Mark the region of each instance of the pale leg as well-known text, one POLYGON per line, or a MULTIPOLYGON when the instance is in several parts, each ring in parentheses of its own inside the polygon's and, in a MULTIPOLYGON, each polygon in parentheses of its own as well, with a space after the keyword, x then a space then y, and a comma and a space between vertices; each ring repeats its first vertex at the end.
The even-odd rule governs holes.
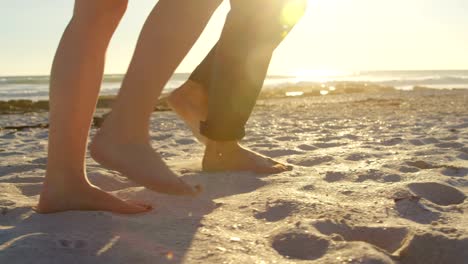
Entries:
POLYGON ((100 210, 121 213, 140 213, 148 210, 148 206, 124 201, 102 191, 88 182, 85 171, 85 157, 88 134, 101 82, 103 72, 105 52, 112 35, 126 9, 126 1, 122 0, 110 1, 76 0, 75 5, 74 15, 63 35, 54 60, 51 76, 50 91, 50 121, 48 159, 46 176, 37 211, 43 213, 49 213, 70 210, 100 210))
POLYGON ((140 36, 134 55, 116 102, 111 113, 94 139, 91 148, 91 153, 94 159, 104 166, 122 173, 137 182, 152 190, 169 194, 192 195, 199 192, 199 188, 190 186, 178 178, 166 165, 159 156, 151 147, 149 135, 149 120, 162 89, 172 75, 176 68, 198 38, 208 21, 211 15, 221 1, 205 0, 194 1, 190 0, 177 1, 171 0, 160 0, 148 18, 140 36))

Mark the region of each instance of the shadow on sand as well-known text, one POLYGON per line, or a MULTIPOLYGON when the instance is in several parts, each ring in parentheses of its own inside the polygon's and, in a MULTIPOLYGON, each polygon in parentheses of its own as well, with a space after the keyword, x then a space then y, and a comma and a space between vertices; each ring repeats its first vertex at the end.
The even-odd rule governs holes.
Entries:
POLYGON ((246 173, 234 173, 212 174, 191 171, 185 174, 182 178, 188 182, 203 184, 205 193, 196 198, 177 197, 158 194, 140 187, 127 188, 117 192, 120 197, 144 200, 153 203, 156 208, 151 212, 146 214, 130 216, 113 214, 104 212, 69 212, 47 215, 37 214, 25 206, 0 214, 0 225, 6 227, 0 233, 0 263, 160 263, 182 263, 191 245, 197 230, 203 226, 202 219, 220 206, 213 200, 215 199, 253 191, 266 184, 257 176, 246 173))

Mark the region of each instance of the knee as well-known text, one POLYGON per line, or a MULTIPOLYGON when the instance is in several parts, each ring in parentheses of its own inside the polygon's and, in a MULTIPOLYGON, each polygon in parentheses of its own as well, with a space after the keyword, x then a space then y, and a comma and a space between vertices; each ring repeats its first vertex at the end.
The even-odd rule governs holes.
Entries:
POLYGON ((73 18, 74 19, 86 24, 90 24, 90 28, 101 29, 105 29, 107 28, 112 29, 116 27, 125 13, 127 8, 128 0, 90 0, 92 1, 84 0, 76 0, 73 18))

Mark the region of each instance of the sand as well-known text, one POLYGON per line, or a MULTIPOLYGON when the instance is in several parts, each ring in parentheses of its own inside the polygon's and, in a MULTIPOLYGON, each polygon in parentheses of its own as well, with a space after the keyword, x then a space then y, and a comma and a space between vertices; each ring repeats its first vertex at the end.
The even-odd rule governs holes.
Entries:
MULTIPOLYGON (((261 100, 249 122, 245 145, 255 150, 294 165, 293 171, 275 175, 256 175, 249 173, 204 173, 199 169, 203 148, 190 134, 189 129, 171 112, 155 112, 150 126, 154 146, 183 180, 204 185, 205 192, 198 198, 181 198, 154 193, 132 183, 117 173, 103 169, 89 158, 88 174, 92 182, 119 197, 146 200, 156 207, 151 213, 132 216, 118 215, 105 212, 70 212, 47 215, 36 214, 30 207, 37 202, 46 163, 47 129, 0 130, 0 263, 298 263, 445 263, 455 264, 468 263, 468 91, 433 91, 350 94, 301 98, 261 100)), ((0 127, 29 124, 47 123, 47 113, 0 115, 0 127)))

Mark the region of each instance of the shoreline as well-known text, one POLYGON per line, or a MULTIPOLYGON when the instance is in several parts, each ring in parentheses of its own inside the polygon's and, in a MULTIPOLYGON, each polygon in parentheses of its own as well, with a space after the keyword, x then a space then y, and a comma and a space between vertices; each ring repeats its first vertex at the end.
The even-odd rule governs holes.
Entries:
MULTIPOLYGON (((359 86, 357 87, 352 87, 348 90, 342 89, 333 91, 327 95, 320 94, 320 90, 324 87, 302 87, 303 94, 296 96, 286 96, 287 93, 298 91, 300 88, 290 87, 286 89, 277 89, 262 91, 256 104, 254 111, 274 108, 276 104, 285 104, 285 102, 289 102, 293 103, 301 101, 304 105, 311 104, 362 103, 384 103, 394 104, 402 107, 404 101, 419 100, 423 98, 444 97, 452 97, 463 100, 468 104, 468 89, 435 89, 420 87, 410 91, 405 91, 399 90, 389 87, 385 89, 377 86, 359 86), (359 93, 357 88, 362 88, 359 93)), ((11 117, 6 119, 15 119, 15 116, 24 116, 15 120, 24 120, 21 122, 0 122, 0 131, 5 130, 13 130, 20 131, 37 128, 47 129, 49 126, 47 117, 48 111, 48 101, 32 102, 27 100, 25 101, 14 101, 13 108, 5 110, 2 106, 4 102, 0 101, 0 116, 11 117), (27 121, 31 116, 40 118, 34 118, 35 122, 27 121), (37 108, 31 107, 37 104, 37 108)), ((92 124, 93 128, 99 128, 104 121, 105 117, 111 110, 111 106, 115 99, 115 96, 104 96, 99 98, 96 110, 94 114, 92 124)), ((163 94, 154 109, 154 112, 173 112, 167 103, 166 98, 168 94, 163 94)), ((468 112, 468 105, 465 110, 468 112)))
MULTIPOLYGON (((306 85, 299 83, 296 85, 288 85, 283 87, 267 88, 263 88, 259 96, 259 100, 263 100, 281 98, 297 98, 321 96, 330 96, 344 94, 356 94, 379 93, 387 92, 390 93, 405 93, 427 91, 468 91, 468 89, 458 88, 449 88, 445 89, 431 88, 420 86, 414 86, 412 90, 403 90, 390 86, 385 86, 363 82, 331 82, 326 84, 306 85)), ((48 111, 49 107, 49 100, 40 100, 20 99, 18 100, 0 100, 0 115, 7 114, 14 114, 34 112, 41 112, 48 111)), ((110 108, 117 95, 101 95, 98 99, 96 107, 98 109, 110 108)), ((170 93, 163 93, 155 106, 155 111, 171 111, 164 98, 170 93)))

